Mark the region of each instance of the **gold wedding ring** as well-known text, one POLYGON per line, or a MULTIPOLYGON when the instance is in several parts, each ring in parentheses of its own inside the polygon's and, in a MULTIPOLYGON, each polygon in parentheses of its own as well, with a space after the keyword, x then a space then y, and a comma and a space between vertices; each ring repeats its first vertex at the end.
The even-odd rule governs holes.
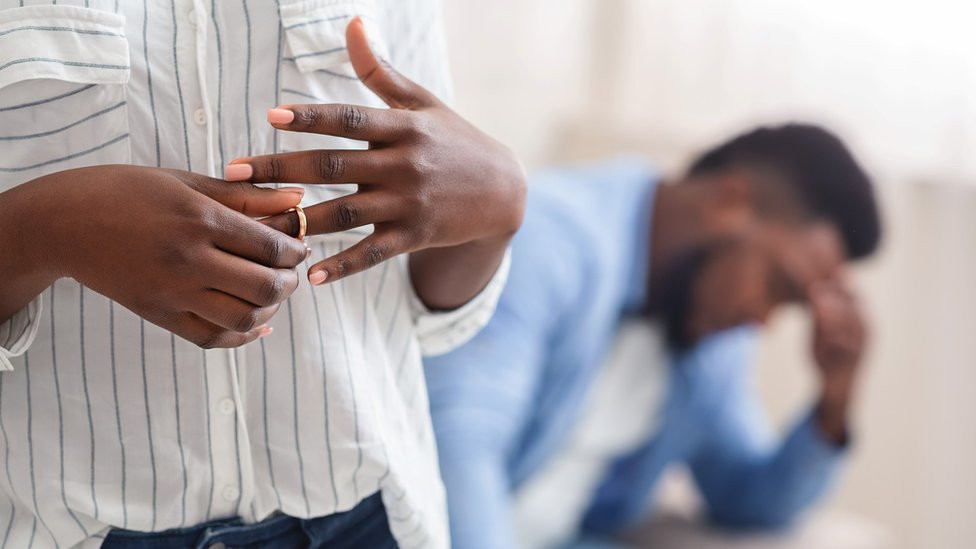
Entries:
POLYGON ((296 206, 288 212, 294 211, 298 217, 299 225, 299 231, 297 237, 298 240, 303 241, 306 235, 307 229, 307 219, 303 208, 299 206, 296 206))

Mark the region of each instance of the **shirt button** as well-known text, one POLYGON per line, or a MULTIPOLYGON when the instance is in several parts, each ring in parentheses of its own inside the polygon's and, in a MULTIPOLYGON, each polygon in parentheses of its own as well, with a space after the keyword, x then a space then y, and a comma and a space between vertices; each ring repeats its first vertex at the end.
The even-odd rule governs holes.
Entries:
POLYGON ((203 126, 207 124, 208 120, 207 114, 204 109, 200 108, 195 111, 193 115, 194 121, 197 125, 203 126))
POLYGON ((220 401, 218 407, 219 411, 223 413, 228 415, 234 412, 235 408, 235 402, 231 399, 227 398, 220 401))
POLYGON ((237 487, 232 485, 227 485, 222 491, 222 496, 226 501, 231 502, 235 501, 240 497, 240 493, 237 487))
POLYGON ((197 27, 197 18, 195 10, 190 10, 187 15, 191 28, 196 29, 197 27))

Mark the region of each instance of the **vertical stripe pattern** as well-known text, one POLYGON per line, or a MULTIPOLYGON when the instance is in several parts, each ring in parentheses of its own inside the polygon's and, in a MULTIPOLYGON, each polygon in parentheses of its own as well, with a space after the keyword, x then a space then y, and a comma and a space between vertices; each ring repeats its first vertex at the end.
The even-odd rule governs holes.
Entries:
MULTIPOLYGON (((248 522, 281 512, 309 518, 343 511, 380 489, 400 547, 447 547, 446 514, 425 398, 420 349, 466 338, 466 310, 444 316, 427 313, 413 294, 403 256, 369 271, 313 290, 305 281, 271 321, 274 334, 235 351, 202 350, 132 313, 135 304, 118 295, 119 303, 69 278, 61 279, 32 306, 0 325, 0 345, 28 352, 1 362, 0 397, 0 542, 9 547, 67 547, 99 541, 106 526, 138 530, 166 530, 237 515, 248 522)), ((436 22, 436 0, 382 0, 310 3, 299 0, 141 0, 79 0, 60 7, 46 0, 40 26, 73 30, 12 30, 24 22, 0 19, 0 78, 18 75, 0 90, 0 136, 4 144, 0 190, 67 168, 119 163, 218 173, 234 158, 278 151, 363 147, 360 143, 309 134, 275 131, 264 121, 267 108, 289 101, 350 103, 382 108, 383 103, 357 80, 344 63, 344 30, 349 17, 358 13, 368 20, 370 36, 402 70, 440 95, 446 95, 442 36, 436 22), (66 74, 64 81, 40 76, 41 60, 66 74)), ((300 270, 360 241, 369 231, 360 230, 308 239, 314 253, 300 270)), ((307 186, 305 206, 351 193, 351 186, 307 186)), ((480 309, 492 307, 493 291, 485 290, 480 309)), ((0 0, 0 10, 19 7, 20 0, 0 0)), ((117 266, 137 277, 143 274, 128 264, 117 266)))

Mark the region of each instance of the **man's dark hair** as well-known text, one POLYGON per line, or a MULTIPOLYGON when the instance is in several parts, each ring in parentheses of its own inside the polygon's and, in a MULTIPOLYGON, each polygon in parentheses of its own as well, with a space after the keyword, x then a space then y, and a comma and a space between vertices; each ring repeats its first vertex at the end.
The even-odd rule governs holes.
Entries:
POLYGON ((823 128, 802 124, 788 124, 776 127, 761 127, 736 137, 706 152, 693 163, 689 170, 689 176, 718 173, 733 168, 758 169, 774 173, 791 187, 794 195, 798 197, 805 212, 814 217, 834 223, 844 242, 849 259, 860 259, 873 253, 878 246, 881 235, 881 222, 872 184, 869 178, 840 139, 823 128))

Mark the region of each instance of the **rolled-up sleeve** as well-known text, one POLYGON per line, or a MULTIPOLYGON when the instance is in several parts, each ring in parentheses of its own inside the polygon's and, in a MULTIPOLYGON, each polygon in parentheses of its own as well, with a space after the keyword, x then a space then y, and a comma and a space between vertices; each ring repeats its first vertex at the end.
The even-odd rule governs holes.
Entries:
POLYGON ((0 371, 8 371, 13 370, 11 359, 21 355, 29 348, 36 336, 42 311, 42 297, 38 296, 29 304, 0 325, 0 371))
POLYGON ((467 342, 488 324, 498 303, 499 298, 507 280, 511 261, 511 253, 509 249, 505 254, 502 261, 492 278, 481 292, 460 308, 444 312, 432 312, 423 303, 414 291, 410 291, 410 304, 422 353, 425 356, 437 356, 448 352, 467 342))

